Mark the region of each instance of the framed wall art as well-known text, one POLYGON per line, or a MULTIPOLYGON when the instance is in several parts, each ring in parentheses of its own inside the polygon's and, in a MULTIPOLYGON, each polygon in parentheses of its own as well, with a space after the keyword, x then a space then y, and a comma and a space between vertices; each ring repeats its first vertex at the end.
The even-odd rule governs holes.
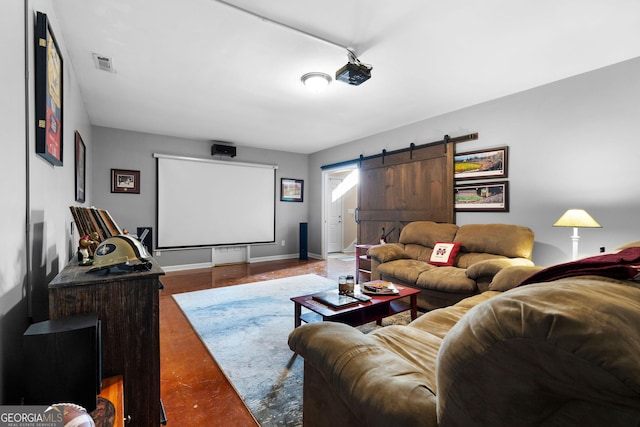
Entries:
POLYGON ((36 153, 55 166, 63 166, 63 62, 62 55, 45 13, 38 12, 36 17, 35 52, 35 79, 36 153))
POLYGON ((455 186, 455 211, 482 212, 509 212, 509 204, 508 181, 502 182, 493 182, 466 184, 459 184, 455 186))
POLYGON ((304 181, 297 179, 281 178, 281 193, 280 200, 288 202, 303 202, 303 193, 304 181))
POLYGON ((85 192, 86 186, 85 182, 86 176, 86 147, 79 132, 75 131, 75 200, 82 203, 85 202, 85 192))
POLYGON ((111 169, 111 193, 123 193, 140 194, 140 171, 131 170, 111 169))
POLYGON ((454 159, 454 179, 459 180, 483 179, 492 178, 507 178, 508 154, 508 146, 496 148, 455 154, 454 159))

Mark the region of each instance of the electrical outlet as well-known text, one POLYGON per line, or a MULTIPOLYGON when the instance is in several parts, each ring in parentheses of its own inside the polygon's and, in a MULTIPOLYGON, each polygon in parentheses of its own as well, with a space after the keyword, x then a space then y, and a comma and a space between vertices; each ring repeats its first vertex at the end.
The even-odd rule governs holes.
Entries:
POLYGON ((162 256, 161 255, 161 251, 157 250, 155 252, 155 256, 158 257, 162 256))
POLYGON ((281 242, 281 246, 285 246, 285 240, 282 240, 281 242))

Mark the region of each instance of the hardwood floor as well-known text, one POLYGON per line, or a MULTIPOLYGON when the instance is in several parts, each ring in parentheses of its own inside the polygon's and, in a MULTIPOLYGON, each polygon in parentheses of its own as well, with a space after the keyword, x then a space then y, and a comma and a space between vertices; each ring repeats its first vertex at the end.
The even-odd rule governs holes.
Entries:
POLYGON ((178 307, 171 295, 184 292, 235 285, 311 273, 337 280, 339 275, 354 274, 356 262, 337 259, 303 261, 293 259, 287 260, 226 266, 169 273, 160 278, 165 287, 160 296, 161 395, 168 421, 168 426, 208 427, 213 426, 257 426, 257 423, 178 307))

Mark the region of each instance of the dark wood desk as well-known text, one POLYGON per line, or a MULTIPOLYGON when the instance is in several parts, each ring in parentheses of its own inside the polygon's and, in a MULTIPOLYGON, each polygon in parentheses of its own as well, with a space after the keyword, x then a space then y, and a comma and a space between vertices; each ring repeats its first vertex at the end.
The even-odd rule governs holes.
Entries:
POLYGON ((87 273, 89 267, 82 267, 75 261, 66 266, 49 284, 49 313, 52 320, 80 314, 96 313, 101 321, 102 337, 102 364, 103 378, 122 374, 124 385, 124 417, 131 416, 130 426, 151 427, 161 424, 159 319, 159 276, 165 273, 155 260, 151 259, 152 267, 150 271, 119 273, 87 273))

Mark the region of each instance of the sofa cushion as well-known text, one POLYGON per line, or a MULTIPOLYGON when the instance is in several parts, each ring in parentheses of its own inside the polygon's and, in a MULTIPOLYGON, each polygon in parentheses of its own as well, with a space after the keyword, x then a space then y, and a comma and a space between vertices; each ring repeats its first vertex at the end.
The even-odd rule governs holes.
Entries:
POLYGON ((437 242, 434 246, 429 262, 430 264, 438 266, 451 266, 454 264, 455 258, 458 253, 460 249, 460 243, 450 242, 437 242))
POLYGON ((492 277, 504 269, 513 266, 534 266, 533 262, 529 260, 521 258, 498 258, 494 259, 489 259, 474 263, 467 268, 466 273, 469 278, 476 280, 484 276, 488 276, 492 277))
POLYGON ((417 278, 415 282, 418 287, 428 289, 452 293, 469 294, 477 292, 476 282, 465 275, 465 269, 454 267, 444 267, 435 267, 428 271, 422 272, 417 278))
POLYGON ((430 221, 418 221, 407 224, 402 230, 399 238, 399 242, 406 245, 415 244, 433 248, 436 242, 448 242, 453 241, 455 235, 458 229, 458 225, 446 223, 438 223, 430 221))
POLYGON ((402 249, 402 245, 394 243, 389 244, 377 245, 372 247, 368 249, 367 254, 373 258, 375 258, 378 262, 383 263, 393 260, 400 259, 407 259, 412 257, 402 249))
POLYGON ((460 252, 457 257, 454 265, 460 268, 468 268, 476 263, 490 260, 505 259, 509 259, 506 257, 501 255, 497 255, 488 253, 475 253, 460 252))
POLYGON ((402 259, 400 260, 390 261, 383 264, 379 265, 378 270, 381 275, 391 275, 407 283, 415 283, 419 275, 425 271, 440 268, 423 261, 411 259, 402 259))
POLYGON ((404 325, 391 325, 375 330, 368 335, 378 342, 380 346, 395 354, 400 358, 417 368, 420 372, 424 374, 426 383, 430 390, 437 394, 436 381, 436 368, 435 361, 442 341, 442 337, 435 336, 427 331, 414 328, 409 328, 404 325))
POLYGON ((489 290, 500 291, 506 291, 515 287, 525 279, 535 273, 542 270, 544 267, 536 266, 517 265, 504 268, 495 275, 489 286, 489 290))
POLYGON ((532 230, 526 227, 507 224, 469 224, 460 226, 453 241, 462 243, 462 252, 472 252, 496 254, 511 257, 531 258, 534 242, 534 234, 532 230))
POLYGON ((433 250, 431 247, 414 244, 407 244, 404 249, 406 254, 408 254, 410 258, 418 260, 427 262, 430 260, 433 250))
POLYGON ((460 319, 469 310, 476 305, 490 298, 500 294, 500 292, 488 291, 472 296, 468 297, 457 303, 451 306, 444 308, 432 310, 420 316, 409 324, 409 327, 418 329, 431 334, 442 339, 448 332, 460 319))

